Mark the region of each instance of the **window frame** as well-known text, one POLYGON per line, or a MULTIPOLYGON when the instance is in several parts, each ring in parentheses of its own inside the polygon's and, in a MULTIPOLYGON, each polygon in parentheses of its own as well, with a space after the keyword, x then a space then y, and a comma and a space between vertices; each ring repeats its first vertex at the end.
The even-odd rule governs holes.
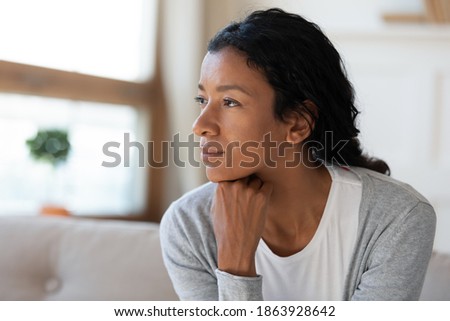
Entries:
MULTIPOLYGON (((166 120, 163 99, 160 94, 162 88, 157 64, 159 54, 156 48, 155 62, 156 66, 152 79, 144 82, 134 82, 90 75, 9 61, 0 60, 0 92, 64 99, 125 105, 135 108, 140 112, 151 114, 148 126, 149 131, 146 136, 157 144, 162 141, 166 120)), ((77 215, 77 217, 119 219, 158 222, 162 215, 162 188, 151 188, 155 186, 162 186, 164 181, 163 171, 150 167, 146 179, 146 200, 144 210, 140 213, 124 213, 124 215, 104 215, 100 216, 90 215, 77 215)), ((161 157, 161 152, 156 147, 154 157, 161 157)), ((157 35, 159 34, 159 23, 155 23, 157 35)), ((158 36, 154 47, 158 48, 158 36)))

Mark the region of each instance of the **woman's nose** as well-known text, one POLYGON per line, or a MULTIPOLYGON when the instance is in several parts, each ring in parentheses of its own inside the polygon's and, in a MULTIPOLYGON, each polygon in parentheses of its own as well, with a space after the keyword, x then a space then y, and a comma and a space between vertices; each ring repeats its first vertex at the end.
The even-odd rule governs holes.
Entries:
POLYGON ((219 127, 217 121, 217 115, 214 114, 211 108, 213 106, 206 106, 202 111, 193 124, 193 131, 195 135, 200 136, 212 136, 217 135, 219 131, 219 127))

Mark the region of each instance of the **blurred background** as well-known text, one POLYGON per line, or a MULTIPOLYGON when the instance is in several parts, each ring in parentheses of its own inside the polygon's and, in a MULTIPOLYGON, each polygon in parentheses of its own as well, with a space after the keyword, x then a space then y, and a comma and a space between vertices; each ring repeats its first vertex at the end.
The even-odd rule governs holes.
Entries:
POLYGON ((101 217, 153 221, 158 222, 169 204, 184 193, 206 181, 202 168, 190 167, 186 148, 180 155, 186 166, 176 166, 173 161, 159 168, 141 165, 141 159, 159 161, 174 157, 162 151, 160 142, 172 141, 175 134, 180 132, 180 140, 187 141, 199 109, 194 102, 200 67, 208 39, 231 20, 238 20, 253 10, 276 7, 302 15, 321 26, 340 52, 356 90, 362 141, 367 153, 385 160, 390 166, 394 178, 407 182, 428 198, 436 209, 438 221, 435 249, 450 253, 450 85, 450 1, 396 0, 281 0, 277 1, 225 0, 64 0, 0 0, 0 215, 38 215, 46 212, 83 217, 101 217), (118 166, 104 166, 118 159, 122 160, 118 166), (140 142, 145 148, 139 148, 132 142, 140 142), (155 142, 151 149, 147 144, 148 140, 155 142), (113 144, 105 153, 106 143, 113 144))

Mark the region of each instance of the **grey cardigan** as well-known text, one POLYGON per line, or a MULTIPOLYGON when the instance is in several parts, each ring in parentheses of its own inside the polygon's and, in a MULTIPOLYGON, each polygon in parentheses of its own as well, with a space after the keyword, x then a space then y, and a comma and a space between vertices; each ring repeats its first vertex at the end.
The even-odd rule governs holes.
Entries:
MULTIPOLYGON (((365 169, 351 167, 362 179, 362 198, 359 214, 358 234, 349 270, 345 276, 345 283, 342 300, 418 300, 433 247, 436 219, 434 210, 427 200, 410 186, 378 173, 365 169)), ((263 300, 262 291, 262 276, 246 277, 232 275, 217 269, 216 246, 210 215, 210 208, 216 184, 208 183, 182 196, 169 207, 161 222, 161 244, 165 264, 175 289, 181 300, 263 300)))

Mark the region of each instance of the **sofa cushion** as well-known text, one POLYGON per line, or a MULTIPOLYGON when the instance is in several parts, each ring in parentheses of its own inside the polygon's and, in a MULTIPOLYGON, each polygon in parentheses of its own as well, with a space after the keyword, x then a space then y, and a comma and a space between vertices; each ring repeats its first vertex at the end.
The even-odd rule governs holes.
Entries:
POLYGON ((61 218, 54 217, 0 217, 0 300, 177 300, 169 278, 163 264, 160 247, 158 225, 153 223, 61 218))

